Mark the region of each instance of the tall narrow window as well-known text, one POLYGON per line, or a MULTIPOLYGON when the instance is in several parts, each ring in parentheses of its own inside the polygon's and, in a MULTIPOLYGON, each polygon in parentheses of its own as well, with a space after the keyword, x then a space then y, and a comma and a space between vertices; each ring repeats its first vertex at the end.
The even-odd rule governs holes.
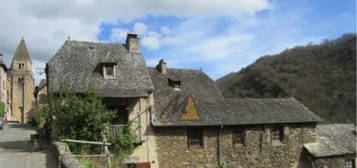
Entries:
POLYGON ((271 140, 274 141, 283 141, 284 136, 283 133, 283 128, 281 127, 277 127, 279 128, 273 128, 271 131, 271 140))
POLYGON ((238 129, 234 130, 232 136, 233 140, 233 144, 234 146, 237 145, 244 145, 245 141, 245 133, 244 129, 240 128, 242 129, 238 129))
POLYGON ((24 63, 19 63, 19 69, 24 69, 24 65, 25 67, 24 63))
POLYGON ((24 79, 20 77, 19 79, 18 77, 18 83, 23 83, 24 81, 24 79))
POLYGON ((347 159, 349 160, 345 160, 345 163, 344 168, 355 168, 355 163, 354 159, 347 159))
POLYGON ((191 128, 193 129, 189 129, 187 130, 188 142, 188 148, 191 148, 192 146, 196 146, 203 147, 204 146, 203 137, 203 130, 201 129, 195 128, 191 128))

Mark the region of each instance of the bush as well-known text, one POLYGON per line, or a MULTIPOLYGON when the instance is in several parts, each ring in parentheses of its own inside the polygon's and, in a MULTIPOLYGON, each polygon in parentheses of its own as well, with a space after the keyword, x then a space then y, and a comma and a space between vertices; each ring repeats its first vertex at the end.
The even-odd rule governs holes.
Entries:
POLYGON ((86 168, 96 168, 95 164, 90 160, 88 159, 81 159, 80 162, 80 164, 84 166, 86 168))
POLYGON ((3 117, 5 113, 5 104, 4 103, 0 101, 0 117, 3 117))
MULTIPOLYGON (((53 125, 54 130, 53 135, 58 139, 62 139, 66 138, 71 139, 93 141, 102 141, 102 135, 104 132, 108 121, 112 120, 114 116, 114 112, 108 111, 105 107, 101 100, 93 89, 89 89, 85 95, 79 96, 68 92, 64 92, 55 98, 51 97, 51 112, 54 114, 53 125)), ((88 145, 76 144, 70 143, 69 146, 72 152, 77 154, 87 152, 96 152, 100 151, 101 146, 95 145, 88 145)))
POLYGON ((49 117, 50 117, 49 113, 49 109, 47 105, 39 105, 38 107, 37 105, 35 109, 33 109, 33 118, 32 122, 37 128, 36 127, 36 132, 42 137, 50 138, 49 126, 49 117))
POLYGON ((137 139, 137 137, 132 130, 131 125, 131 123, 129 123, 127 127, 125 127, 121 130, 111 139, 111 143, 113 144, 114 152, 116 153, 124 160, 132 153, 135 147, 135 143, 137 139))

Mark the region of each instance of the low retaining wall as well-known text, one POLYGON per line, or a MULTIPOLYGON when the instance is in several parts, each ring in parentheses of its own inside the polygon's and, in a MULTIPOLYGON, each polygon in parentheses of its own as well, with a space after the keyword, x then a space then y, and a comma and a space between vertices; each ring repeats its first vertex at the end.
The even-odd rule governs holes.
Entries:
POLYGON ((78 160, 74 157, 69 149, 68 145, 64 143, 59 142, 55 142, 53 143, 57 151, 58 157, 58 164, 59 164, 61 168, 86 168, 80 164, 78 160))

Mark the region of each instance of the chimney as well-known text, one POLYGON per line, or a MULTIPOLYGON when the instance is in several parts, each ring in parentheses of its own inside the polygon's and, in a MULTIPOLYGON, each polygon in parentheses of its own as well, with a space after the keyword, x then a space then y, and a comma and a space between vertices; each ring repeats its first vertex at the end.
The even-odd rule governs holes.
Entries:
POLYGON ((129 52, 133 52, 136 53, 140 52, 139 45, 140 45, 139 43, 139 39, 137 34, 129 33, 127 35, 126 42, 126 46, 129 52))
POLYGON ((167 64, 162 58, 159 62, 158 66, 157 64, 157 69, 163 74, 167 74, 167 64))

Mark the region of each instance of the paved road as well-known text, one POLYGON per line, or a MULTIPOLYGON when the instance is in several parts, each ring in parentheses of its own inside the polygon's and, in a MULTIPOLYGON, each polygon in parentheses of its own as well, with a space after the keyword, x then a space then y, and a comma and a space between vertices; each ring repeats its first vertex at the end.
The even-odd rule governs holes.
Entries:
POLYGON ((30 138, 30 135, 35 133, 34 129, 28 125, 24 124, 13 123, 9 123, 7 128, 0 130, 0 168, 57 168, 56 164, 56 160, 53 154, 49 150, 45 150, 39 151, 34 150, 33 145, 29 142, 30 138))

